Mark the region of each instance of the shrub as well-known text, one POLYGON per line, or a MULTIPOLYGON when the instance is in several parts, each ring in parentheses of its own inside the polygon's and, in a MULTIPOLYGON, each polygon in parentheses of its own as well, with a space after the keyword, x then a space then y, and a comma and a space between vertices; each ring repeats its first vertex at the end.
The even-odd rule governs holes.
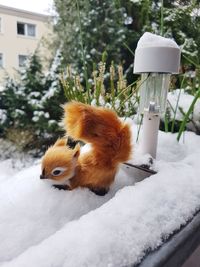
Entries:
POLYGON ((29 59, 24 69, 20 71, 19 80, 15 81, 9 78, 7 80, 5 84, 4 90, 0 92, 0 97, 1 109, 0 107, 1 118, 0 125, 1 135, 7 135, 11 128, 17 131, 19 129, 29 131, 31 136, 34 135, 30 142, 25 145, 31 147, 51 142, 51 140, 56 138, 56 136, 62 133, 61 127, 59 125, 60 119, 62 115, 62 108, 59 106, 65 101, 64 94, 60 85, 59 79, 60 65, 60 55, 58 50, 57 54, 48 73, 44 74, 42 70, 42 65, 39 57, 35 54, 29 59))
POLYGON ((131 116, 137 112, 138 97, 137 94, 137 81, 127 86, 127 82, 123 74, 123 69, 120 64, 116 70, 113 63, 109 69, 109 74, 105 74, 106 65, 103 61, 98 64, 98 69, 94 70, 92 74, 92 78, 89 79, 90 85, 90 89, 88 90, 83 87, 81 83, 81 80, 79 75, 72 74, 69 66, 67 70, 66 75, 63 74, 61 81, 63 89, 65 93, 66 99, 69 101, 74 100, 93 105, 97 106, 101 106, 111 108, 117 112, 119 116, 131 116), (106 76, 106 81, 104 80, 106 76))

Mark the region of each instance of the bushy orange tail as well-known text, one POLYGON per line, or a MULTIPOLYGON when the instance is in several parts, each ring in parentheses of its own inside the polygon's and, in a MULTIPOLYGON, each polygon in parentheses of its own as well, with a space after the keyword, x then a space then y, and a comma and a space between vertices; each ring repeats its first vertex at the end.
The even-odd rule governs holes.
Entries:
POLYGON ((93 107, 82 103, 76 102, 70 102, 65 105, 64 108, 65 111, 64 122, 68 135, 77 140, 80 140, 86 143, 92 143, 93 148, 104 153, 109 153, 110 157, 117 162, 123 162, 127 161, 130 157, 131 151, 131 134, 130 129, 128 125, 120 121, 115 112, 111 111, 111 110, 99 107, 93 107))

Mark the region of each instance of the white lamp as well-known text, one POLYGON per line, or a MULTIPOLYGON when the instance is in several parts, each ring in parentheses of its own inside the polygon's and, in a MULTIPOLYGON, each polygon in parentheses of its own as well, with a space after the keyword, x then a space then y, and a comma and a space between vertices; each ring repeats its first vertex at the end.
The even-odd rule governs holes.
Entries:
POLYGON ((176 43, 173 40, 149 33, 145 33, 140 39, 135 52, 134 73, 141 74, 140 103, 139 110, 140 114, 143 114, 143 133, 141 145, 142 154, 150 154, 154 158, 156 158, 157 144, 158 134, 160 119, 160 115, 165 112, 167 99, 167 95, 170 82, 170 77, 172 73, 178 73, 180 64, 180 49, 176 43))

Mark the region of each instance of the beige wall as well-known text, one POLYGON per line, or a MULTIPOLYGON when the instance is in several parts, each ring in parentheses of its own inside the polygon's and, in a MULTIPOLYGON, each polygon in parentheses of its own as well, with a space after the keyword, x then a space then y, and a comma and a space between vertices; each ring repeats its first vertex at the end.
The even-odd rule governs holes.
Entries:
POLYGON ((51 28, 48 22, 47 16, 43 16, 28 12, 21 12, 13 9, 7 11, 7 15, 4 9, 3 11, 0 5, 1 30, 0 35, 0 51, 3 55, 3 68, 0 68, 0 84, 4 79, 5 73, 9 73, 10 77, 17 77, 17 71, 19 67, 18 55, 28 55, 34 52, 39 45, 41 57, 49 53, 47 49, 43 47, 43 42, 41 41, 42 37, 47 37, 51 32, 51 28), (28 23, 36 25, 36 37, 31 37, 17 34, 17 22, 28 23))

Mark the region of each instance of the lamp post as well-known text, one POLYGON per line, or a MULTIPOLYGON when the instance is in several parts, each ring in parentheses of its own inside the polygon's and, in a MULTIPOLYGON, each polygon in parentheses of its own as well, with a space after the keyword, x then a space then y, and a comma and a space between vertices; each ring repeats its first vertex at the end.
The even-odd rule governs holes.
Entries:
POLYGON ((165 112, 166 106, 168 89, 170 84, 170 78, 171 74, 179 73, 180 59, 180 49, 176 43, 173 40, 149 33, 145 33, 140 39, 135 52, 134 73, 141 74, 140 97, 139 113, 143 115, 143 133, 141 145, 142 154, 150 154, 154 158, 156 158, 157 145, 160 116, 165 112))

